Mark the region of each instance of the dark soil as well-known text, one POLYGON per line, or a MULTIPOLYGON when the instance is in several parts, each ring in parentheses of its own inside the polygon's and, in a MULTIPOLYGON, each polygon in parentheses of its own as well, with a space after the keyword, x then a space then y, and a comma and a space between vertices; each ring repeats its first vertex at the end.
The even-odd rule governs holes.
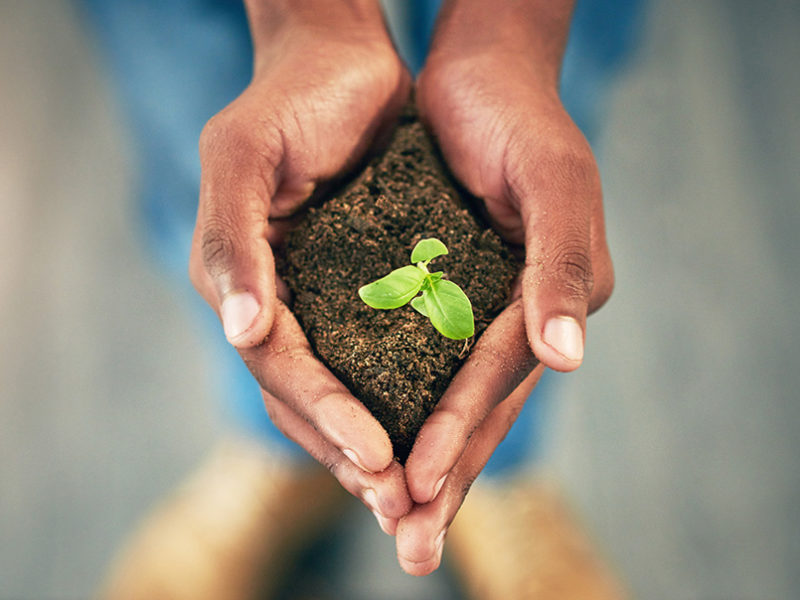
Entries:
POLYGON ((359 299, 357 288, 409 263, 411 250, 420 239, 434 236, 444 242, 451 253, 433 260, 430 270, 443 270, 446 278, 460 285, 472 302, 476 323, 476 339, 507 303, 511 284, 519 266, 499 237, 475 216, 474 201, 453 180, 411 107, 401 119, 386 153, 374 158, 357 177, 317 208, 312 208, 288 238, 284 254, 278 262, 279 271, 294 295, 292 308, 318 356, 383 425, 388 432, 397 458, 404 463, 418 432, 466 358, 465 343, 440 336, 427 319, 408 306, 388 311, 371 309, 359 299))

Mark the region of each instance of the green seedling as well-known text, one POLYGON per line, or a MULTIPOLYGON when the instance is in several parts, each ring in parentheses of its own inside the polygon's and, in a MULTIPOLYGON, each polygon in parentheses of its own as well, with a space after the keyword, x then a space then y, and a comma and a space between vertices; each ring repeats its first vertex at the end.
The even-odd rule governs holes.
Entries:
POLYGON ((439 239, 427 238, 417 243, 411 254, 411 264, 397 269, 382 278, 361 287, 358 291, 360 297, 369 306, 376 309, 395 309, 410 303, 415 310, 429 319, 434 327, 445 337, 458 340, 470 338, 474 333, 474 318, 470 301, 461 288, 456 284, 448 280, 442 279, 442 271, 430 273, 427 265, 435 258, 449 253, 446 247, 439 239))

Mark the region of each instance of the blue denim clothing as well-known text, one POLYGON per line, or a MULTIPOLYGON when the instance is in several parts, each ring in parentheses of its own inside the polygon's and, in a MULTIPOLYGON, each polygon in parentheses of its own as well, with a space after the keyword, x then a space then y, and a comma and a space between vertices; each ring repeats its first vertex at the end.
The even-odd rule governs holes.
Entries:
MULTIPOLYGON (((191 238, 196 214, 200 171, 196 141, 205 122, 235 98, 250 81, 253 49, 241 0, 77 0, 84 14, 92 25, 128 119, 138 157, 142 234, 155 260, 165 268, 167 275, 198 303, 186 275, 191 238)), ((634 46, 644 0, 578 0, 562 73, 562 98, 570 114, 592 143, 599 133, 610 84, 634 46)), ((234 350, 226 342, 216 318, 207 310, 201 312, 212 330, 222 394, 232 419, 243 429, 280 446, 297 450, 270 422, 263 407, 258 387, 234 350)), ((495 453, 485 472, 502 473, 517 467, 536 454, 537 433, 546 417, 542 400, 548 396, 552 378, 545 375, 507 437, 495 453)), ((412 71, 417 72, 422 65, 439 1, 405 1, 399 11, 410 33, 400 51, 412 71)))

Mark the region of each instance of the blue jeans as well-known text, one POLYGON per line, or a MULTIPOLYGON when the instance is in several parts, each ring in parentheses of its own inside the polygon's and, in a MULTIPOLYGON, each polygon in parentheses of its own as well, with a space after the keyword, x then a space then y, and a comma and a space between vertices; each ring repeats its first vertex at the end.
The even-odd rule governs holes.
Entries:
MULTIPOLYGON (((205 122, 235 98, 248 83, 251 75, 252 46, 241 0, 77 0, 88 22, 92 25, 123 106, 137 150, 142 233, 152 257, 162 266, 169 278, 199 306, 186 274, 197 203, 200 172, 196 141, 205 122)), ((563 68, 561 90, 565 106, 592 143, 597 141, 610 85, 633 47, 645 0, 578 0, 563 68)), ((237 354, 225 340, 215 316, 208 310, 198 311, 208 323, 227 412, 243 430, 297 453, 298 449, 268 421, 257 385, 237 354)), ((497 474, 513 470, 536 455, 538 434, 546 417, 543 400, 549 395, 554 378, 545 374, 514 426, 484 471, 497 474)), ((413 72, 422 65, 439 2, 401 0, 402 24, 410 33, 400 51, 413 72)))

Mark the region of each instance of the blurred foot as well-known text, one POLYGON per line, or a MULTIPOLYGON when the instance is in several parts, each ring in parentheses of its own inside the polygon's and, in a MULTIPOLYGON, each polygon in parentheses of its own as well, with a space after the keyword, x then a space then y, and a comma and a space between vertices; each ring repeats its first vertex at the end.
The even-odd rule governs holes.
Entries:
POLYGON ((112 567, 99 595, 104 600, 246 600, 268 598, 280 581, 280 576, 299 551, 340 511, 347 496, 333 477, 316 463, 299 466, 281 463, 270 457, 262 447, 252 442, 236 439, 219 444, 198 470, 169 498, 148 517, 131 537, 112 567))
POLYGON ((622 587, 601 560, 597 552, 553 485, 542 483, 519 483, 507 486, 478 482, 473 487, 450 528, 445 548, 459 573, 471 598, 476 600, 621 600, 626 597, 622 587))

